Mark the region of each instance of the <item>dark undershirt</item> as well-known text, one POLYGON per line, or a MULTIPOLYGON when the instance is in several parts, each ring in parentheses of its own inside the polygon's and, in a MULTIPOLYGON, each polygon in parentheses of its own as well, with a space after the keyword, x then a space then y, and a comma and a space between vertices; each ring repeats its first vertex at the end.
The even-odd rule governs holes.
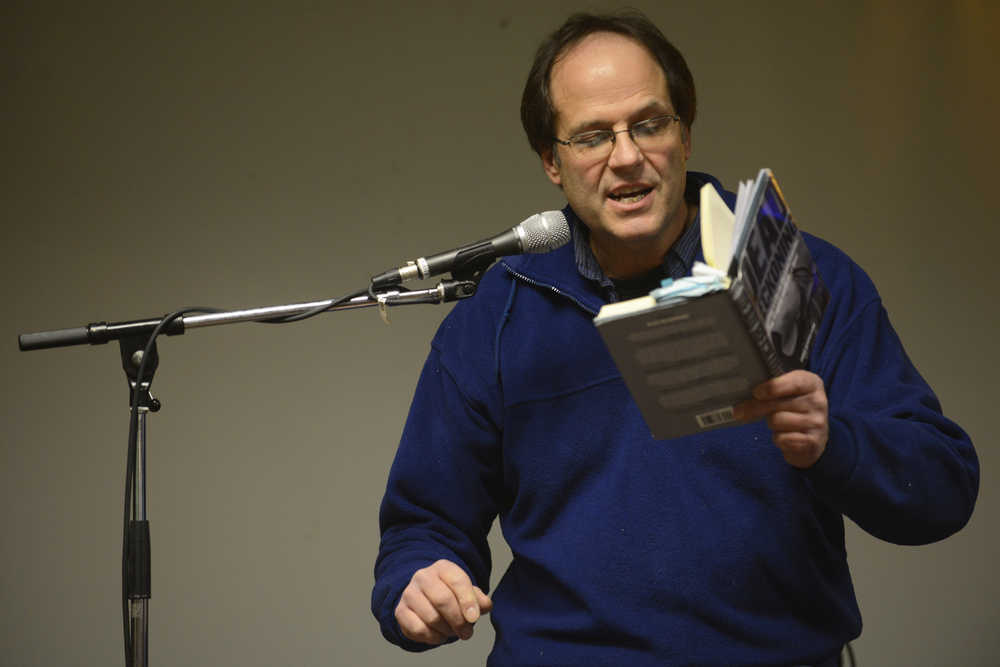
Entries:
POLYGON ((620 300, 626 300, 646 295, 651 291, 659 287, 663 279, 670 277, 665 264, 663 263, 638 276, 625 279, 611 279, 620 300))

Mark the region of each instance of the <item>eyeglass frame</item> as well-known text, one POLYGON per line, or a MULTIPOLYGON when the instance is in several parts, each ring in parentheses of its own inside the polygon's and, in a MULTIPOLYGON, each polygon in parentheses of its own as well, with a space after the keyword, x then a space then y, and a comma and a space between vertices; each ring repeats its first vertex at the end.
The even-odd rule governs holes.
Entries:
POLYGON ((635 123, 624 129, 615 131, 610 129, 596 130, 591 130, 575 134, 566 140, 560 139, 557 137, 552 137, 553 141, 559 144, 573 148, 581 155, 580 148, 574 148, 574 144, 581 141, 580 137, 595 137, 599 136, 610 137, 611 141, 611 152, 613 152, 616 142, 618 134, 627 132, 633 142, 638 146, 634 133, 635 128, 651 122, 665 119, 669 119, 676 123, 680 123, 682 119, 678 114, 662 114, 635 123))

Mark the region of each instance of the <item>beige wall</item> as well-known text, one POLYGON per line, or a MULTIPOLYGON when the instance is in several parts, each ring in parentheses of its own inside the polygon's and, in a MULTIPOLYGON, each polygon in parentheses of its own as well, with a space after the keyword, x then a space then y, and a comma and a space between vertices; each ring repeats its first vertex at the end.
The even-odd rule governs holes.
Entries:
MULTIPOLYGON (((3 325, 0 592, 0 665, 121 664, 118 562, 128 399, 115 345, 22 353, 13 345, 17 333, 158 314, 186 305, 244 307, 336 296, 366 285, 367 277, 402 260, 499 231, 534 212, 562 205, 520 133, 519 93, 535 44, 578 4, 510 3, 294 3, 205 3, 209 8, 137 8, 125 3, 23 3, 0 10, 3 75, 3 325)), ((966 531, 942 543, 913 549, 883 544, 849 526, 849 552, 866 625, 856 650, 862 665, 995 665, 998 637, 998 498, 995 481, 996 280, 992 276, 998 236, 993 201, 998 141, 998 4, 969 2, 638 2, 687 55, 701 93, 692 167, 714 172, 730 185, 767 165, 778 175, 801 226, 844 247, 873 276, 910 355, 978 445, 984 475, 977 511, 966 531)), ((461 665, 483 663, 493 632, 482 624, 474 641, 413 657, 383 642, 368 610, 378 503, 419 368, 444 307, 396 309, 387 328, 372 310, 331 314, 286 327, 247 324, 203 330, 160 341, 161 366, 154 388, 165 409, 149 418, 149 509, 153 533, 151 652, 154 664, 461 665)), ((499 540, 495 583, 508 558, 499 540)))

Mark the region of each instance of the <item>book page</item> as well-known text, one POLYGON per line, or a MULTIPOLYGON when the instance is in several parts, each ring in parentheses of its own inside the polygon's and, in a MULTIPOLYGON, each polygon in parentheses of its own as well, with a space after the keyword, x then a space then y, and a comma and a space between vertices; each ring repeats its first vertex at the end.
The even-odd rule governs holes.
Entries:
MULTIPOLYGON (((750 208, 753 201, 754 185, 754 181, 746 180, 739 183, 737 199, 734 209, 734 215, 735 221, 733 231, 733 250, 732 254, 735 254, 736 248, 740 247, 751 217, 750 208)), ((731 268, 728 264, 725 270, 729 270, 731 268)))
POLYGON ((700 189, 700 210, 701 238, 703 253, 707 264, 719 270, 724 271, 728 270, 733 251, 733 236, 735 217, 712 184, 707 183, 700 189))
POLYGON ((646 295, 623 301, 603 305, 594 320, 595 324, 605 321, 652 308, 656 306, 656 301, 653 297, 646 295))

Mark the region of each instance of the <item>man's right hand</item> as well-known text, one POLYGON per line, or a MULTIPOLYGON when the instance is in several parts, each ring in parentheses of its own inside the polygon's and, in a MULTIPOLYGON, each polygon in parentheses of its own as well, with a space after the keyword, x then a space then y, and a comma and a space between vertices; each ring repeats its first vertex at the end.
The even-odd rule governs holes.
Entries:
POLYGON ((411 640, 432 645, 438 645, 455 636, 468 640, 473 635, 473 626, 482 614, 492 610, 492 601, 481 589, 475 586, 462 568, 449 560, 439 560, 431 565, 416 572, 403 592, 400 601, 395 610, 395 617, 404 636, 411 640))

